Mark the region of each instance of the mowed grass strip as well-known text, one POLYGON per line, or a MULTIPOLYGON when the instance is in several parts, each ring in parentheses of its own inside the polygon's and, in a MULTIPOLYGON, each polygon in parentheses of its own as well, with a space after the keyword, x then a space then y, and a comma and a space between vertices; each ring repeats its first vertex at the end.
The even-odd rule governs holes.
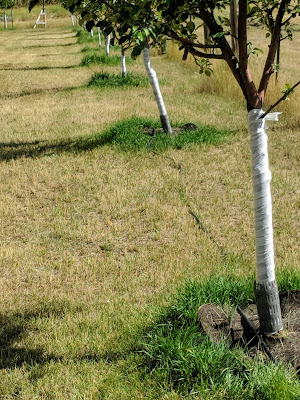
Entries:
MULTIPOLYGON (((148 136, 136 129, 140 122, 159 129, 157 111, 150 87, 127 88, 85 88, 92 76, 88 68, 16 71, 1 71, 1 151, 12 152, 1 164, 1 230, 0 263, 3 292, 0 300, 2 348, 0 390, 2 398, 45 399, 128 399, 137 398, 171 399, 217 397, 242 396, 241 381, 246 378, 247 394, 257 392, 266 398, 277 391, 282 397, 297 396, 297 381, 283 369, 248 363, 238 354, 228 355, 240 373, 235 377, 229 364, 227 372, 218 365, 210 372, 215 386, 203 379, 202 394, 188 392, 203 376, 196 349, 190 361, 191 368, 181 368, 182 383, 173 382, 174 367, 165 370, 159 360, 166 354, 170 363, 187 354, 189 348, 166 346, 172 352, 154 352, 146 359, 146 352, 155 344, 152 339, 160 332, 159 343, 164 343, 168 331, 156 331, 157 321, 167 322, 163 306, 172 305, 184 309, 180 300, 174 300, 174 293, 189 280, 197 281, 189 292, 201 293, 202 283, 211 271, 219 271, 221 278, 233 276, 241 283, 239 291, 252 282, 255 269, 251 169, 244 105, 234 98, 234 86, 229 79, 218 81, 219 94, 214 96, 213 79, 208 83, 188 64, 156 56, 154 50, 152 62, 159 77, 166 81, 162 89, 170 116, 175 126, 190 122, 222 133, 216 144, 194 144, 154 146, 160 135, 148 136), (189 213, 189 208, 198 216, 209 235, 199 228, 189 213), (274 375, 274 388, 265 384, 274 375), (61 152, 59 146, 64 142, 71 142, 61 152), (145 332, 153 333, 148 343, 145 332), (106 143, 100 142, 104 136, 110 138, 106 143), (251 372, 245 378, 244 366, 251 372), (46 148, 49 143, 55 146, 52 150, 46 148), (58 86, 60 91, 47 91, 58 86), (224 253, 232 256, 224 261, 224 253), (8 91, 14 98, 5 97, 8 91), (234 132, 229 137, 223 132, 234 132), (222 83, 227 90, 222 93, 222 83), (230 378, 234 384, 230 389, 230 378)), ((299 195, 298 155, 299 142, 297 114, 289 114, 291 101, 284 118, 275 126, 269 123, 269 136, 277 271, 291 270, 299 265, 299 195)), ((49 61, 50 66, 65 66, 59 39, 70 32, 69 28, 33 32, 20 30, 1 33, 0 39, 13 67, 21 58, 29 62, 41 49, 29 47, 25 58, 21 45, 25 39, 59 38, 48 42, 54 54, 49 61)), ((67 60, 67 65, 80 64, 80 46, 75 43, 62 48, 77 52, 67 60)), ((141 59, 133 67, 135 73, 145 73, 141 59)), ((194 342, 184 329, 181 334, 187 337, 186 345, 194 342)), ((120 66, 110 66, 110 73, 120 73, 120 66)), ((186 312, 194 317, 195 305, 186 312)), ((227 357, 227 349, 221 349, 219 354, 227 357)), ((190 296, 193 305, 198 303, 197 297, 190 296)), ((189 291, 181 290, 188 302, 189 291)), ((217 288, 210 285, 210 292, 215 293, 217 288)))

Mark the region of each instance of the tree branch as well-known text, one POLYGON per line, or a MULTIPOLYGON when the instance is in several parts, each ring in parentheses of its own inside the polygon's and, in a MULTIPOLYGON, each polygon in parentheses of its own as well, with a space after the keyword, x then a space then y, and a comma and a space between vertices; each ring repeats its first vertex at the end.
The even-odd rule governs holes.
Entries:
POLYGON ((283 22, 282 21, 281 26, 283 26, 293 18, 294 18, 294 15, 293 14, 283 22))
POLYGON ((202 58, 213 59, 220 59, 224 60, 225 59, 223 55, 221 54, 216 54, 204 53, 197 50, 193 48, 188 48, 188 51, 195 56, 202 58))
POLYGON ((287 98, 291 93, 300 83, 300 81, 298 81, 294 86, 287 90, 284 94, 277 102, 270 106, 268 110, 262 115, 261 114, 260 119, 262 119, 266 117, 266 115, 270 113, 276 106, 287 98))
POLYGON ((239 58, 241 75, 246 94, 247 105, 248 111, 254 108, 261 108, 261 103, 259 96, 258 98, 257 90, 254 83, 252 78, 248 60, 248 53, 247 30, 247 0, 240 0, 239 3, 238 29, 239 58))
POLYGON ((272 69, 272 64, 273 64, 280 40, 281 25, 285 11, 285 7, 289 0, 282 0, 280 4, 274 27, 272 34, 271 41, 264 69, 260 83, 258 91, 260 97, 263 104, 265 95, 268 85, 272 69))
MULTIPOLYGON (((223 55, 223 59, 225 60, 242 91, 248 104, 248 97, 243 80, 242 78, 238 60, 236 56, 232 50, 229 44, 224 35, 219 36, 214 39, 218 44, 221 50, 223 55)), ((199 6, 199 11, 197 15, 201 20, 205 22, 208 27, 210 31, 212 36, 224 31, 223 30, 222 27, 217 23, 212 13, 208 12, 204 6, 199 6)))
POLYGON ((221 48, 217 45, 207 45, 199 43, 196 43, 188 39, 184 38, 180 36, 175 32, 174 31, 170 31, 168 34, 169 37, 180 42, 188 47, 198 48, 207 49, 219 49, 221 48))

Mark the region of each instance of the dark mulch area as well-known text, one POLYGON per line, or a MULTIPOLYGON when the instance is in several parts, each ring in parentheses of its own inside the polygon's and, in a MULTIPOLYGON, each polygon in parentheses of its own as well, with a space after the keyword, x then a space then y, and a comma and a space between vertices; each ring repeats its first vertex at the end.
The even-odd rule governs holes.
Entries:
POLYGON ((300 375, 300 291, 293 291, 280 294, 280 298, 283 322, 283 330, 277 334, 268 336, 259 334, 259 322, 256 305, 254 304, 249 305, 243 312, 254 328, 254 333, 244 321, 236 309, 225 306, 222 308, 216 304, 205 304, 200 307, 198 311, 198 319, 202 328, 211 339, 215 343, 225 340, 233 346, 239 344, 248 348, 251 356, 263 354, 268 358, 273 358, 277 361, 292 365, 300 375), (258 336, 254 335, 258 332, 258 336))
MULTIPOLYGON (((172 130, 171 137, 182 133, 185 131, 196 131, 199 129, 198 128, 195 124, 191 123, 188 123, 180 127, 172 127, 172 130)), ((141 132, 150 136, 153 136, 157 134, 161 134, 165 133, 163 129, 161 128, 155 128, 149 127, 151 128, 144 128, 141 132)))

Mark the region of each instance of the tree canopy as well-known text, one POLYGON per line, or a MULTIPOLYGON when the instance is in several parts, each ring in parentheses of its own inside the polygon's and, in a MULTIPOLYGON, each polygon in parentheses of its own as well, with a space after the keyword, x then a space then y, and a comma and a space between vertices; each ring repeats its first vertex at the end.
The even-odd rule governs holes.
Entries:
POLYGON ((185 58, 191 54, 203 72, 210 73, 210 59, 223 59, 228 65, 240 87, 246 100, 248 110, 262 107, 270 78, 276 68, 274 61, 277 50, 281 41, 285 39, 291 39, 290 20, 300 13, 300 0, 239 0, 238 20, 238 55, 233 51, 230 45, 231 35, 227 8, 230 4, 230 0, 157 0, 153 1, 145 0, 114 0, 98 1, 66 0, 66 5, 72 11, 77 10, 90 30, 96 24, 107 34, 112 33, 114 37, 119 43, 133 46, 132 57, 137 57, 142 51, 147 40, 154 42, 160 41, 162 37, 170 38, 178 42, 185 58), (249 56, 261 51, 247 40, 247 24, 254 21, 266 25, 268 29, 267 36, 270 41, 260 81, 257 86, 253 81, 249 63, 249 56), (204 43, 199 38, 197 30, 204 22, 210 30, 211 44, 204 43))
POLYGON ((15 4, 15 1, 13 0, 0 0, 0 8, 3 9, 8 9, 12 8, 15 4))

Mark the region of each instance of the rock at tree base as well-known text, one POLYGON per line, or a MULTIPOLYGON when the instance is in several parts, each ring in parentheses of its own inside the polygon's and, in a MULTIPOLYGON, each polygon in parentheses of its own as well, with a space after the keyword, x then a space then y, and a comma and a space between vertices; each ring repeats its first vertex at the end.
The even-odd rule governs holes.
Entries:
MULTIPOLYGON (((198 320, 203 330, 215 345, 224 341, 232 345, 239 344, 243 346, 247 346, 252 356, 262 353, 265 354, 259 342, 254 335, 242 321, 241 317, 235 309, 227 306, 220 307, 216 303, 202 305, 198 310, 198 320)), ((276 360, 291 365, 299 371, 300 361, 300 291, 294 291, 281 294, 280 297, 284 329, 276 335, 262 337, 273 356, 276 360)), ((252 304, 243 311, 258 333, 259 331, 259 322, 256 305, 252 304)))
MULTIPOLYGON (((185 131, 197 131, 198 129, 197 125, 196 125, 192 123, 187 123, 180 127, 176 127, 172 128, 172 134, 171 132, 170 136, 175 136, 181 134, 185 131)), ((152 127, 148 128, 144 128, 140 131, 143 133, 150 136, 153 136, 157 134, 166 134, 162 128, 157 128, 152 127)))
POLYGON ((198 310, 198 319, 204 332, 207 334, 214 344, 218 343, 225 339, 227 341, 230 334, 230 326, 229 328, 230 320, 230 307, 224 306, 224 310, 216 304, 205 304, 201 306, 198 310))

